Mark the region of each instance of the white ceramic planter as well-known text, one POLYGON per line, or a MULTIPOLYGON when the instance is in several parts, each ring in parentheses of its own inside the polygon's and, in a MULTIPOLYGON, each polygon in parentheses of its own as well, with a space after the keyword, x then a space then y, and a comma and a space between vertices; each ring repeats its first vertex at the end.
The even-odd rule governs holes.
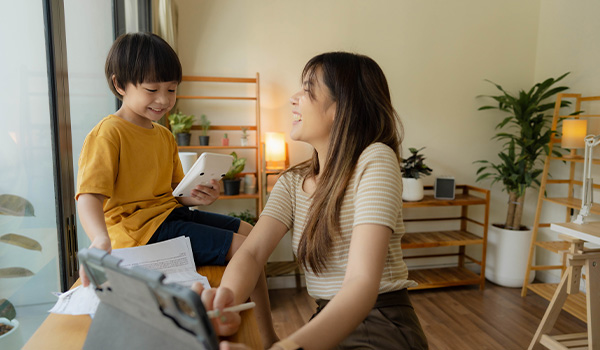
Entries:
MULTIPOLYGON (((488 234, 485 275, 488 280, 499 285, 507 287, 522 287, 526 270, 532 231, 526 231, 506 230, 490 224, 488 234)), ((529 277, 529 283, 532 282, 535 276, 535 271, 531 271, 529 277)))
POLYGON ((423 199, 424 195, 422 179, 406 178, 402 177, 403 186, 402 199, 405 201, 419 201, 423 199))
POLYGON ((16 320, 11 321, 5 318, 0 318, 0 323, 10 325, 14 327, 12 330, 5 334, 0 336, 0 349, 5 350, 17 350, 22 348, 23 344, 23 340, 21 332, 21 328, 18 321, 16 320))

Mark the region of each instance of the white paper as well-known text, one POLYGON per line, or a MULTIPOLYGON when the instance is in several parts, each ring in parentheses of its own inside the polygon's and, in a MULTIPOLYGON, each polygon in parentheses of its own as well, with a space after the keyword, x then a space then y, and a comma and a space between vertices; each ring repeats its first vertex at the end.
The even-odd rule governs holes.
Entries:
MULTIPOLYGON (((204 288, 211 288, 207 278, 197 273, 193 257, 190 241, 188 237, 179 237, 171 240, 148 245, 130 248, 116 249, 112 251, 112 255, 123 260, 119 266, 128 268, 135 266, 161 271, 166 277, 163 283, 176 283, 190 288, 194 282, 200 282, 204 288)), ((99 299, 94 291, 94 287, 91 285, 85 288, 81 286, 59 295, 58 301, 49 312, 53 313, 74 315, 89 314, 93 317, 99 303, 99 299)))

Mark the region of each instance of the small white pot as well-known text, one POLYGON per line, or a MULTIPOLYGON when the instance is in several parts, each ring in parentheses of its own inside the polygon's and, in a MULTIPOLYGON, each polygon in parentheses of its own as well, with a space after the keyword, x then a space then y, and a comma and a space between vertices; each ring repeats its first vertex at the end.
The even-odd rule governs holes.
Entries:
POLYGON ((241 145, 242 146, 247 146, 248 144, 248 139, 246 138, 242 138, 240 139, 241 145))
MULTIPOLYGON (((522 287, 527 266, 527 261, 529 253, 529 248, 532 235, 532 230, 525 231, 521 230, 507 230, 490 224, 488 231, 485 278, 499 285, 507 287, 522 287)), ((535 276, 535 271, 531 271, 529 277, 529 283, 532 282, 535 276)))
POLYGON ((405 201, 419 201, 423 199, 424 195, 424 189, 422 179, 406 178, 403 177, 402 180, 403 186, 402 199, 405 201))
POLYGON ((18 321, 15 318, 11 321, 5 318, 0 318, 0 323, 10 325, 14 327, 12 330, 7 333, 0 336, 0 349, 5 350, 17 350, 22 348, 23 344, 23 340, 21 332, 21 328, 18 321))

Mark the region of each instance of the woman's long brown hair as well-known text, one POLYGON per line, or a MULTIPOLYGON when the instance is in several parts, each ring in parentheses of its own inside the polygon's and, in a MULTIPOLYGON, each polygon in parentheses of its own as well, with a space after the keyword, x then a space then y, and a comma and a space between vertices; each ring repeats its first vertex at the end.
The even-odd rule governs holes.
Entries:
POLYGON ((290 169, 307 177, 319 177, 307 218, 306 226, 300 240, 297 254, 299 262, 305 267, 309 267, 317 274, 324 272, 331 247, 336 235, 341 235, 339 218, 345 192, 361 153, 372 143, 381 142, 393 149, 399 160, 402 135, 402 125, 398 116, 392 105, 387 81, 381 69, 376 62, 367 56, 343 52, 331 52, 316 56, 307 63, 302 74, 303 81, 309 80, 308 89, 315 84, 318 72, 322 72, 322 82, 328 88, 330 96, 337 106, 330 136, 329 146, 324 167, 320 169, 316 150, 310 159, 290 169))

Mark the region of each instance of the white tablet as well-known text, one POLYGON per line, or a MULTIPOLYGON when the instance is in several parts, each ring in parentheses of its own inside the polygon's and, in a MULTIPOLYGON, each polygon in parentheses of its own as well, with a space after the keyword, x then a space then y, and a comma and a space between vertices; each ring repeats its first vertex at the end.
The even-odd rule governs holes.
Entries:
POLYGON ((225 175, 232 165, 234 156, 221 154, 205 152, 201 154, 183 179, 178 185, 173 192, 174 197, 190 196, 192 190, 198 185, 210 186, 210 182, 212 179, 219 180, 225 175))

